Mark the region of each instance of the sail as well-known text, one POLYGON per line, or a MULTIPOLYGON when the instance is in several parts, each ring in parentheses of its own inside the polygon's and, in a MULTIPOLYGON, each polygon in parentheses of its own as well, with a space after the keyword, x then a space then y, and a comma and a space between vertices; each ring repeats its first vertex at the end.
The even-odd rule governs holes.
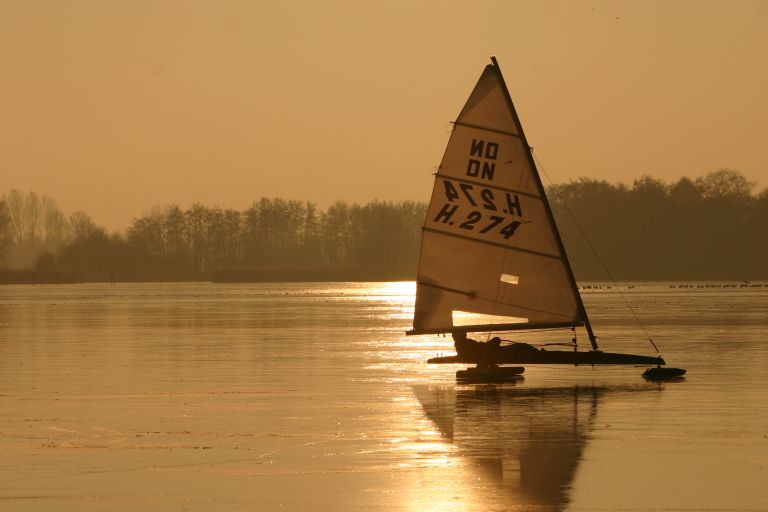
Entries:
POLYGON ((499 70, 495 64, 487 66, 455 122, 445 153, 435 178, 434 187, 423 230, 420 262, 418 272, 413 334, 449 332, 462 325, 465 330, 491 330, 495 327, 514 328, 579 325, 586 321, 586 315, 525 137, 499 70))

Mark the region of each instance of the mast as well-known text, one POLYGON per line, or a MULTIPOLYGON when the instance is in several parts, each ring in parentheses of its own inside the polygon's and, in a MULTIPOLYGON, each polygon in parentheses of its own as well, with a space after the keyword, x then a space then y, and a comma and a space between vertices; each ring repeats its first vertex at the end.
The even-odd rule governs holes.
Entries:
POLYGON ((541 193, 541 198, 548 218, 554 230, 556 241, 561 252, 564 263, 572 290, 577 300, 577 305, 579 312, 582 316, 593 350, 598 350, 597 339, 594 333, 577 286, 573 272, 556 223, 537 168, 529 145, 519 118, 510 95, 505 81, 495 56, 491 56, 493 67, 502 85, 502 89, 509 108, 511 112, 524 148, 525 153, 529 164, 534 172, 532 173, 536 180, 541 193))

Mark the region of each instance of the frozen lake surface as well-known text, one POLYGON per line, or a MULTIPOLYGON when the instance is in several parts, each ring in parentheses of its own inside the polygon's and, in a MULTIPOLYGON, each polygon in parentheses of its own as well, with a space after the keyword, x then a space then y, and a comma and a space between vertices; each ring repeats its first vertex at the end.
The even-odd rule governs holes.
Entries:
MULTIPOLYGON (((641 368, 527 367, 524 381, 503 385, 456 385, 453 373, 462 366, 429 366, 428 357, 453 352, 451 339, 434 336, 408 337, 413 305, 414 283, 224 284, 152 284, 0 286, 0 510, 138 510, 491 511, 764 511, 768 505, 768 287, 672 287, 665 282, 621 287, 670 365, 689 370, 683 382, 649 383, 640 378, 641 368)), ((584 301, 605 351, 655 354, 615 287, 584 290, 584 301)), ((569 341, 570 332, 513 336, 523 341, 569 341)))

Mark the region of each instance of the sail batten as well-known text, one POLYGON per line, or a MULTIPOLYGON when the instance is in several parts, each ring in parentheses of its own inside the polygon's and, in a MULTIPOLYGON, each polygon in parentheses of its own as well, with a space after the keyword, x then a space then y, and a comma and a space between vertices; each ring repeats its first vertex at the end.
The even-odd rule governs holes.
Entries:
POLYGON ((449 176, 438 172, 439 173, 435 174, 436 178, 441 178, 474 185, 478 185, 490 188, 490 189, 524 196, 541 200, 540 196, 526 191, 501 187, 497 185, 490 185, 486 183, 464 177, 449 176))
POLYGON ((454 121, 453 124, 455 125, 473 128, 486 131, 507 135, 514 137, 520 138, 520 135, 516 133, 507 131, 485 126, 458 121, 454 121))
POLYGON ((477 330, 492 330, 497 328, 536 329, 545 326, 570 327, 588 322, 575 282, 524 134, 496 63, 486 67, 455 123, 436 177, 423 229, 414 318, 414 333, 424 333, 477 330), (455 325, 454 314, 503 319, 521 319, 516 323, 500 322, 455 325))
POLYGON ((452 237, 463 238, 470 240, 472 240, 477 243, 487 244, 499 246, 505 248, 506 250, 513 251, 523 252, 536 255, 547 258, 560 259, 560 255, 536 251, 520 247, 513 246, 486 240, 478 240, 460 233, 452 233, 433 228, 423 227, 423 231, 429 231, 434 233, 452 237))

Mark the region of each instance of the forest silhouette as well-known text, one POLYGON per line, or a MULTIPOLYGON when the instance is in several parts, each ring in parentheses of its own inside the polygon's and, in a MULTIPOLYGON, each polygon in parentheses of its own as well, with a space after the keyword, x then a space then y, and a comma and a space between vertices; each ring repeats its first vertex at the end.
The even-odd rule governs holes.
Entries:
MULTIPOLYGON (((195 203, 185 210, 176 205, 158 207, 133 221, 125 233, 109 233, 83 212, 64 215, 51 198, 12 190, 0 198, 0 283, 114 282, 149 281, 213 281, 242 282, 392 280, 415 280, 420 246, 420 229, 426 213, 426 203, 375 201, 362 205, 338 202, 321 211, 314 203, 276 198, 261 198, 244 211, 195 203)), ((670 184, 648 176, 635 180, 631 187, 588 178, 549 187, 547 194, 575 274, 578 280, 755 280, 768 278, 768 189, 756 193, 754 184, 735 171, 722 169, 693 180, 684 178, 670 184)))

